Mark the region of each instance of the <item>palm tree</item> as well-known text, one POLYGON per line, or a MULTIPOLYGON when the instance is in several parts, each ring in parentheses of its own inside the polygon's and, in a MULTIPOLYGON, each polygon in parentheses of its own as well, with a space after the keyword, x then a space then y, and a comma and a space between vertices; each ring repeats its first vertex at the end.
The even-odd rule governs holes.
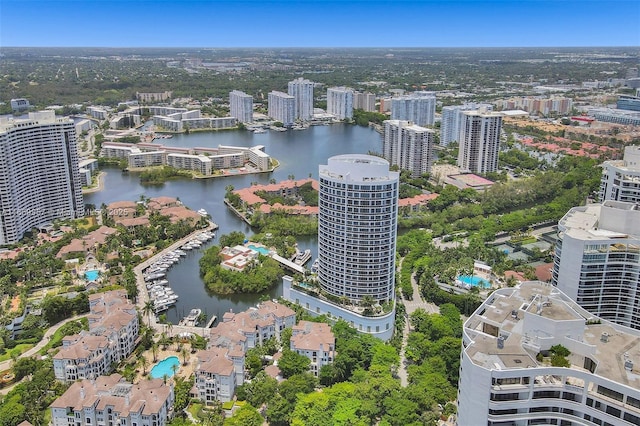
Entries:
POLYGON ((154 363, 157 362, 157 357, 158 353, 159 345, 157 342, 153 342, 151 348, 153 356, 153 361, 154 363))
POLYGON ((183 359, 183 365, 185 366, 188 364, 187 359, 187 354, 188 356, 189 352, 185 346, 183 346, 181 350, 181 354, 183 359))
POLYGON ((174 379, 175 381, 175 377, 177 372, 179 368, 178 364, 173 364, 171 367, 173 373, 174 379))
POLYGON ((143 368, 143 376, 146 376, 147 374, 146 368, 148 367, 149 363, 145 356, 141 356, 138 361, 139 365, 143 368))
POLYGON ((151 325, 150 316, 154 311, 155 313, 154 304, 152 301, 148 300, 144 305, 142 308, 142 313, 146 315, 147 315, 148 322, 147 322, 150 327, 151 325))

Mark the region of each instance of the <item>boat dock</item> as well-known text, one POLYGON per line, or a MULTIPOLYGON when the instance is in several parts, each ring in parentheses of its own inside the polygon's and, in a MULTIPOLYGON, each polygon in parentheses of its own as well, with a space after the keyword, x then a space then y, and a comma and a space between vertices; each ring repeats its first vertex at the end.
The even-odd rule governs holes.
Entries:
POLYGON ((207 322, 206 328, 211 328, 216 320, 217 320, 217 316, 215 315, 214 314, 208 323, 207 322))

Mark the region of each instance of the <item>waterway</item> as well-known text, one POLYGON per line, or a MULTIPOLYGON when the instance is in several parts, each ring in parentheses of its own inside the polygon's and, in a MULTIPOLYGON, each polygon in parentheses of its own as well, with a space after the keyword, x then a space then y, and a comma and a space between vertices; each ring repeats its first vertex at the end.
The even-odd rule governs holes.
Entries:
MULTIPOLYGON (((98 209, 102 203, 108 204, 120 200, 139 200, 141 196, 151 197, 164 196, 177 197, 188 207, 194 210, 204 208, 219 226, 216 238, 200 249, 192 252, 170 270, 167 275, 171 287, 180 296, 177 304, 166 312, 169 321, 176 323, 193 308, 201 308, 208 316, 215 315, 219 318, 229 310, 238 312, 256 304, 261 299, 279 297, 282 293, 281 284, 265 294, 247 294, 220 296, 208 293, 199 275, 198 262, 205 248, 216 243, 219 236, 236 230, 250 236, 253 232, 250 227, 227 209, 223 202, 226 187, 230 185, 237 189, 250 186, 253 181, 264 185, 271 179, 279 181, 288 179, 292 175, 297 179, 309 177, 317 178, 319 165, 326 164, 328 158, 334 155, 356 153, 381 152, 382 143, 380 135, 372 129, 356 126, 338 124, 327 126, 313 126, 306 130, 281 132, 271 131, 258 135, 247 131, 226 131, 176 135, 170 139, 159 139, 156 143, 170 146, 193 147, 215 147, 219 145, 248 146, 265 145, 265 152, 280 161, 280 167, 270 173, 207 179, 182 179, 168 181, 162 185, 150 186, 141 185, 135 173, 123 173, 117 168, 107 168, 104 180, 104 190, 84 195, 85 204, 94 204, 98 209)), ((300 250, 311 249, 314 259, 317 254, 317 237, 299 237, 298 242, 300 250)))

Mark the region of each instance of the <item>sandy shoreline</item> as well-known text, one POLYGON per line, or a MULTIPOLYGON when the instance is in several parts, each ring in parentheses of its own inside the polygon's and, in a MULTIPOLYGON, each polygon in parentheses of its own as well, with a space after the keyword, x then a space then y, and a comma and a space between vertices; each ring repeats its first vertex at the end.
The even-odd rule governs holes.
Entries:
POLYGON ((92 187, 81 190, 83 194, 87 194, 101 191, 104 187, 104 178, 107 172, 103 171, 100 171, 96 178, 98 183, 97 186, 92 187))

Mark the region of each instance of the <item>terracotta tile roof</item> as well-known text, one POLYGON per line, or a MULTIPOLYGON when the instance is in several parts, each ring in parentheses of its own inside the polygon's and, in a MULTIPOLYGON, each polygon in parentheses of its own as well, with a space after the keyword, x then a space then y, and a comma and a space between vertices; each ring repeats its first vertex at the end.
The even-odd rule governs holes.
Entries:
POLYGON ((227 351, 225 348, 215 347, 210 349, 198 351, 197 356, 198 360, 198 364, 195 368, 196 372, 202 372, 224 376, 230 376, 234 371, 233 362, 226 357, 227 351))
POLYGON ((335 338, 329 325, 324 323, 318 323, 306 321, 300 321, 299 324, 292 328, 291 347, 292 350, 329 351, 335 347, 335 338))
POLYGON ((96 406, 96 410, 103 410, 110 406, 123 417, 128 417, 130 413, 140 413, 145 416, 159 413, 166 402, 170 397, 172 389, 164 383, 162 379, 143 380, 136 384, 126 383, 118 373, 110 376, 101 376, 94 380, 84 380, 73 383, 65 393, 51 404, 51 408, 64 408, 71 407, 78 412, 84 407, 96 406))

